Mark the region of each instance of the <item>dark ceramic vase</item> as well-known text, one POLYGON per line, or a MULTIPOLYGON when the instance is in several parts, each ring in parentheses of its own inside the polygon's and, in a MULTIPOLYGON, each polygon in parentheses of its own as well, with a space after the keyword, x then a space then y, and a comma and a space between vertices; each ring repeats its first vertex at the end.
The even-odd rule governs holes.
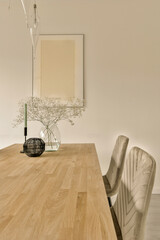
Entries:
POLYGON ((45 142, 40 138, 29 138, 23 145, 23 149, 25 154, 30 157, 37 157, 39 156, 44 152, 45 148, 45 142))

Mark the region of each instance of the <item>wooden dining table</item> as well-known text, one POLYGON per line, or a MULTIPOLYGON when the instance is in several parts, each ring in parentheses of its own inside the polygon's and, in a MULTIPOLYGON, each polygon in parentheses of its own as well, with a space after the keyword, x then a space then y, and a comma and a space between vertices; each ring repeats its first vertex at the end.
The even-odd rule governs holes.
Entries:
POLYGON ((25 154, 20 152, 22 149, 22 144, 15 144, 0 150, 0 240, 117 240, 116 235, 106 195, 99 163, 95 146, 94 144, 62 144, 57 152, 45 152, 39 157, 29 157, 25 154))

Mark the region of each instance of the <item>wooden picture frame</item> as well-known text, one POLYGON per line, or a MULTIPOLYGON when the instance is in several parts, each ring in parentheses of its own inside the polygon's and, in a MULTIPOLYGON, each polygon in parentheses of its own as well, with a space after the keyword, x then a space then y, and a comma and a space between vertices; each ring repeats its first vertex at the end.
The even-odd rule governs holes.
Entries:
POLYGON ((69 35, 65 35, 40 35, 38 40, 34 62, 33 87, 33 96, 43 97, 54 97, 62 99, 76 98, 83 99, 83 44, 84 38, 83 34, 69 35))

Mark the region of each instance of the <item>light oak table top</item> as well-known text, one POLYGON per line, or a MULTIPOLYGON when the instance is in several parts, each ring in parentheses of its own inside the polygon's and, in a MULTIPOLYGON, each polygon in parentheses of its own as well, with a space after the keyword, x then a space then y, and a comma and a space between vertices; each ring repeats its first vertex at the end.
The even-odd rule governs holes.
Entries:
POLYGON ((20 153, 23 145, 16 144, 0 150, 0 240, 103 240, 117 240, 115 232, 102 179, 100 168, 94 144, 62 144, 60 148, 57 152, 45 152, 40 157, 34 158, 30 158, 24 154, 20 153))

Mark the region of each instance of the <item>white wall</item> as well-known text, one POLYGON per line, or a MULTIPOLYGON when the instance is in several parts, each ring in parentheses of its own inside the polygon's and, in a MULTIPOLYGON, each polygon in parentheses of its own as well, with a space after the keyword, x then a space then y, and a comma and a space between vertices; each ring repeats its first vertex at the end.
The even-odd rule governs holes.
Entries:
MULTIPOLYGON (((85 35, 84 55, 85 53, 84 64, 85 69, 84 76, 84 88, 87 107, 86 111, 81 119, 77 119, 74 127, 65 122, 59 124, 62 137, 62 142, 95 142, 103 174, 107 170, 111 154, 116 138, 120 134, 125 134, 130 138, 129 149, 134 145, 138 145, 150 153, 157 160, 157 171, 154 192, 160 192, 160 81, 160 13, 159 15, 160 4, 159 0, 71 0, 39 0, 39 12, 41 29, 41 33, 45 34, 75 34, 79 33, 85 35)), ((16 115, 17 107, 17 101, 22 98, 31 95, 32 66, 31 49, 31 43, 27 29, 25 24, 23 12, 21 7, 20 0, 12 0, 12 8, 8 11, 8 1, 0 0, 0 30, 1 34, 0 41, 0 148, 15 142, 23 142, 23 126, 13 129, 11 124, 16 115)), ((36 136, 41 125, 30 124, 29 131, 29 136, 36 136)))

